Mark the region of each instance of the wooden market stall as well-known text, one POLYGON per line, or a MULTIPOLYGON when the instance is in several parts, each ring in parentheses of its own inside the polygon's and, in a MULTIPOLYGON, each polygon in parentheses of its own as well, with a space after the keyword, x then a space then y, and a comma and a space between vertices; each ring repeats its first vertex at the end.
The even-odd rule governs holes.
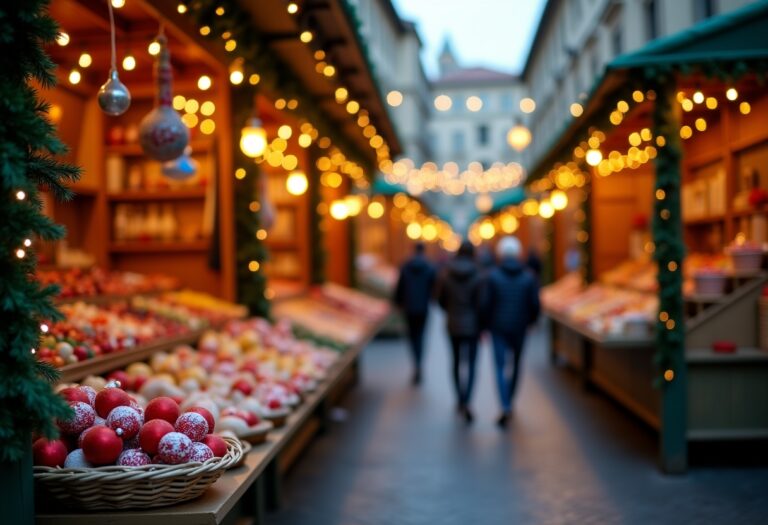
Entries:
MULTIPOLYGON (((14 265, 23 266, 22 294, 38 293, 15 327, 4 326, 4 340, 23 341, 25 364, 32 374, 58 369, 60 383, 87 382, 103 388, 111 374, 126 378, 124 366, 159 372, 156 363, 172 354, 200 357, 193 349, 204 338, 230 337, 246 323, 265 331, 263 351, 271 351, 289 339, 299 346, 339 352, 333 366, 299 396, 290 412, 277 418, 286 426, 269 434, 240 467, 226 473, 199 501, 141 515, 149 520, 218 523, 242 513, 260 518, 265 508, 266 486, 272 507, 279 502, 279 479, 325 422, 328 408, 356 380, 359 355, 388 315, 389 306, 340 285, 349 285, 354 251, 352 220, 330 219, 332 204, 366 188, 376 162, 400 151, 361 39, 353 9, 342 1, 304 3, 301 9, 288 9, 285 2, 130 0, 114 8, 114 30, 117 52, 116 70, 133 97, 128 111, 111 117, 101 111, 97 92, 110 73, 110 11, 105 0, 51 0, 50 15, 61 26, 61 35, 45 49, 56 65, 57 87, 47 87, 44 75, 37 75, 40 100, 51 105, 46 114, 70 151, 59 159, 83 167, 70 202, 60 200, 66 190, 30 171, 28 180, 14 183, 13 204, 22 208, 42 194, 44 216, 67 227, 64 241, 44 242, 55 235, 29 228, 12 252, 14 265), (166 98, 191 134, 187 156, 162 163, 151 159, 141 139, 142 119, 154 109, 158 98, 166 98), (167 49, 174 83, 169 96, 159 97, 155 69, 164 77, 167 49), (273 324, 260 317, 244 321, 247 312, 267 317, 269 300, 285 296, 302 301, 295 307, 287 300, 274 310, 273 324), (243 139, 249 133, 263 137, 262 151, 254 155, 243 139), (61 284, 60 275, 69 275, 65 293, 55 298, 46 284, 61 284), (74 323, 73 316, 84 313, 92 317, 74 323)), ((126 516, 110 512, 83 515, 55 503, 40 490, 37 509, 39 522, 118 521, 126 516)), ((2 477, 2 485, 26 496, 12 515, 31 523, 31 452, 2 477)), ((44 108, 34 109, 45 131, 44 108)), ((28 19, 50 23, 42 12, 28 19)), ((23 146, 33 151, 48 147, 34 143, 23 146)), ((39 52, 40 43, 32 41, 30 55, 39 52)), ((265 379, 252 371, 254 386, 265 379)), ((61 170, 76 179, 74 167, 61 170)))
POLYGON ((763 328, 758 306, 767 277, 761 260, 766 241, 764 199, 766 184, 764 157, 768 147, 768 95, 762 82, 768 51, 763 36, 768 26, 768 3, 759 2, 727 15, 716 17, 679 34, 655 41, 639 51, 615 59, 585 105, 583 117, 576 119, 532 175, 531 191, 549 196, 555 190, 568 192, 570 204, 556 221, 554 244, 561 279, 543 292, 545 309, 552 321, 553 357, 561 357, 581 370, 585 383, 601 388, 659 431, 661 467, 668 472, 681 472, 687 468, 687 443, 767 438, 768 351, 761 343, 763 328), (565 253, 579 243, 587 289, 577 275, 563 275, 565 253))

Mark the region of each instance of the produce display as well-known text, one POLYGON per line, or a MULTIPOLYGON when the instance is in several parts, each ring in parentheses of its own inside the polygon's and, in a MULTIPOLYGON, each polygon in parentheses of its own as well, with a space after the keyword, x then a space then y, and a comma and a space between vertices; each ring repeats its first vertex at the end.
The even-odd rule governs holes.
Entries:
POLYGON ((148 363, 138 362, 111 373, 105 378, 93 376, 83 381, 83 386, 97 390, 105 387, 111 381, 119 381, 151 418, 175 422, 180 417, 179 410, 191 410, 200 406, 209 412, 219 430, 231 432, 242 439, 259 442, 271 428, 283 425, 290 412, 300 404, 302 397, 316 388, 319 381, 326 377, 329 369, 339 357, 339 353, 295 338, 289 323, 283 322, 273 325, 262 318, 231 322, 221 331, 207 331, 200 339, 197 350, 185 345, 153 355, 148 363))
POLYGON ((206 295, 192 292, 171 292, 158 296, 135 296, 129 301, 117 301, 107 305, 97 305, 78 302, 60 305, 60 311, 65 317, 64 321, 42 323, 41 328, 44 333, 36 353, 39 359, 59 367, 102 355, 133 348, 165 338, 181 336, 195 331, 222 324, 226 321, 243 317, 245 312, 243 307, 222 301, 206 295))
POLYGON ((106 271, 98 267, 85 269, 76 268, 68 269, 37 270, 36 278, 44 285, 56 284, 60 287, 59 298, 64 299, 94 297, 102 295, 125 295, 173 290, 178 287, 178 281, 175 277, 159 274, 142 274, 130 272, 106 271))
POLYGON ((367 294, 332 283, 326 283, 319 287, 316 291, 315 295, 325 301, 326 303, 336 307, 343 311, 360 315, 372 322, 378 322, 389 314, 390 311, 389 302, 384 300, 375 298, 367 294))

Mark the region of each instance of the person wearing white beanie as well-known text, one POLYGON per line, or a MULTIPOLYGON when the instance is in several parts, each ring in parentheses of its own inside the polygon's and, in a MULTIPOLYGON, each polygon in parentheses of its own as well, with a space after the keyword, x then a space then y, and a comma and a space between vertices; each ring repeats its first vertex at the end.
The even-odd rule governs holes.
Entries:
POLYGON ((497 422, 500 427, 506 427, 511 416, 513 398, 517 387, 522 355, 527 329, 537 320, 540 308, 538 283, 536 279, 521 262, 522 246, 518 238, 511 236, 501 238, 496 247, 498 265, 490 271, 486 279, 483 292, 483 317, 486 321, 493 341, 497 383, 501 404, 502 412, 497 422))

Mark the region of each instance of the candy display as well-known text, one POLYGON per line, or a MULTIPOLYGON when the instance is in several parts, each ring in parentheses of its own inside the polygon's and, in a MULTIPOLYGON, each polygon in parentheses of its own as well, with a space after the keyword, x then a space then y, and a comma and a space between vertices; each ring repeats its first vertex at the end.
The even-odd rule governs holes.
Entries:
POLYGON ((372 322, 377 322, 388 315, 390 310, 389 302, 384 300, 375 298, 364 293, 332 283, 325 283, 317 289, 315 296, 322 298, 325 302, 347 312, 362 316, 366 319, 372 322))

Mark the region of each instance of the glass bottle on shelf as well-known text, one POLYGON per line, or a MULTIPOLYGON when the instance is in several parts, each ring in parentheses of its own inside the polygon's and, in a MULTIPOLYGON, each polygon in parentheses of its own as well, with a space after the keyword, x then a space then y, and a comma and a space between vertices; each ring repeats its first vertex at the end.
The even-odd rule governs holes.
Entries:
POLYGON ((162 232, 161 227, 162 227, 161 223, 159 205, 155 204, 150 204, 148 207, 144 226, 146 235, 149 239, 156 240, 160 238, 162 232))
POLYGON ((114 220, 114 236, 116 240, 123 241, 129 238, 129 223, 128 210, 126 205, 122 204, 116 206, 114 220))
POLYGON ((171 204, 164 204, 160 221, 160 226, 161 238, 166 241, 170 241, 176 238, 178 224, 177 223, 173 207, 171 204))

